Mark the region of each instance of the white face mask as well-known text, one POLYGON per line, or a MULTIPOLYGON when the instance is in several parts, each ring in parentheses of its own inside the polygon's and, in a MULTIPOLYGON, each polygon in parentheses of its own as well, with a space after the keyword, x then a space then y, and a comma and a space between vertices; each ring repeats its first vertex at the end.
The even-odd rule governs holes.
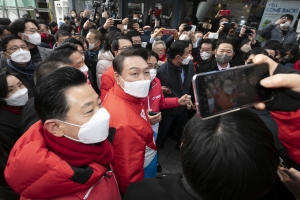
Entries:
POLYGON ((76 17, 76 14, 71 14, 72 17, 76 17))
POLYGON ((93 144, 98 143, 103 141, 108 137, 109 129, 110 115, 105 108, 100 108, 92 117, 89 121, 80 126, 75 124, 70 123, 59 120, 60 122, 74 126, 80 127, 80 129, 78 133, 78 140, 70 137, 66 135, 64 135, 65 137, 74 141, 79 142, 86 144, 93 144))
POLYGON ((28 34, 22 33, 23 35, 28 36, 28 40, 25 41, 28 41, 30 43, 34 44, 35 45, 40 45, 41 43, 41 38, 40 34, 36 32, 37 33, 32 34, 28 34))
POLYGON ((224 91, 226 94, 231 95, 233 92, 233 88, 231 86, 230 88, 226 88, 224 91))
POLYGON ((183 59, 182 64, 183 65, 185 65, 189 64, 189 63, 191 59, 190 54, 187 58, 183 59))
POLYGON ((281 29, 282 28, 286 28, 289 27, 290 23, 288 22, 284 22, 286 23, 280 24, 281 29))
POLYGON ((152 81, 154 81, 152 80, 156 77, 157 71, 157 69, 150 69, 151 82, 152 81))
POLYGON ((201 58, 202 60, 206 60, 210 58, 211 56, 211 54, 204 51, 205 52, 200 53, 201 58))
POLYGON ((124 81, 121 76, 120 77, 124 83, 124 89, 123 87, 124 92, 134 97, 139 98, 143 98, 147 96, 148 95, 150 86, 151 80, 146 80, 130 82, 124 81))
POLYGON ((26 88, 22 88, 24 89, 21 89, 16 92, 12 95, 6 99, 5 98, 7 105, 14 106, 24 106, 28 100, 28 89, 26 88))
POLYGON ((95 43, 91 43, 93 44, 89 43, 89 50, 90 50, 94 49, 95 45, 95 43))
POLYGON ((21 47, 18 51, 13 52, 10 56, 12 61, 16 62, 17 63, 26 63, 30 61, 31 59, 31 55, 29 51, 25 50, 24 51, 21 47))
POLYGON ((213 113, 214 109, 214 105, 215 107, 214 103, 214 99, 212 98, 210 99, 208 99, 208 104, 210 113, 213 113))
POLYGON ((87 75, 88 71, 88 67, 85 65, 81 67, 80 70, 80 71, 86 75, 87 75))
POLYGON ((191 39, 187 36, 189 35, 183 34, 181 34, 179 38, 179 40, 184 40, 189 41, 191 39))

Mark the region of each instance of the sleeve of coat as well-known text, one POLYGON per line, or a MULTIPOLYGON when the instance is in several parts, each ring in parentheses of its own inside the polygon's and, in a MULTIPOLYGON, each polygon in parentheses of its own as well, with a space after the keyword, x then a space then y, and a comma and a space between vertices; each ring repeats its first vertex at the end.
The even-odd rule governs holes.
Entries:
POLYGON ((101 77, 100 92, 101 94, 100 99, 103 101, 105 97, 108 92, 114 85, 114 81, 112 80, 111 79, 108 75, 104 73, 104 75, 103 73, 101 77))
POLYGON ((113 167, 114 167, 118 182, 119 187, 122 194, 124 194, 129 184, 142 180, 144 177, 144 170, 143 168, 145 156, 145 151, 146 143, 145 138, 142 137, 139 131, 129 126, 124 126, 126 127, 121 127, 117 129, 113 144, 115 156, 113 163, 113 167))
POLYGON ((264 28, 261 30, 261 37, 266 38, 268 38, 270 36, 271 32, 276 26, 274 23, 271 23, 269 24, 264 28))

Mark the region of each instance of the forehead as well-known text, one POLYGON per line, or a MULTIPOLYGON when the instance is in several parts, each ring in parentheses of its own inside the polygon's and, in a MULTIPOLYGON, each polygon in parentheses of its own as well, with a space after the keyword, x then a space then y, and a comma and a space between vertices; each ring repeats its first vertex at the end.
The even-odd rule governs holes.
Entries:
POLYGON ((26 44, 23 40, 17 39, 12 39, 14 40, 10 40, 7 45, 7 46, 18 45, 26 45, 26 44))
POLYGON ((86 37, 88 38, 89 37, 94 37, 96 35, 94 33, 90 32, 89 32, 86 37))
POLYGON ((220 22, 221 20, 221 22, 224 21, 228 21, 228 19, 226 18, 221 18, 220 22))
POLYGON ((129 70, 134 67, 134 68, 143 69, 148 68, 148 64, 147 63, 142 57, 137 56, 133 56, 131 57, 126 57, 123 62, 123 70, 129 70))
POLYGON ((46 25, 42 24, 39 25, 40 29, 46 29, 47 28, 46 25))
POLYGON ((67 36, 62 36, 62 35, 58 37, 58 40, 62 40, 67 39, 71 36, 65 35, 67 36))
POLYGON ((213 45, 208 43, 204 43, 200 46, 203 48, 211 48, 212 46, 213 45))
POLYGON ((156 65, 157 61, 157 60, 155 56, 150 56, 152 57, 148 58, 148 63, 155 63, 156 65))
POLYGON ((10 75, 9 74, 6 78, 8 86, 16 84, 20 81, 17 77, 10 75))
POLYGON ((33 28, 36 29, 38 28, 35 24, 31 22, 27 22, 26 24, 25 22, 25 27, 29 29, 33 28))
POLYGON ((231 49, 232 51, 233 47, 231 44, 225 43, 221 43, 223 44, 220 44, 218 49, 231 49))
POLYGON ((141 40, 141 37, 139 36, 134 36, 133 35, 132 40, 141 40))
POLYGON ((129 40, 123 39, 121 39, 117 42, 119 42, 119 46, 123 46, 132 45, 132 44, 129 40))
POLYGON ((154 47, 158 48, 162 48, 166 47, 162 44, 159 44, 154 47))
POLYGON ((66 90, 65 94, 68 101, 69 107, 70 105, 70 110, 74 110, 74 109, 78 110, 86 103, 91 101, 92 99, 93 101, 96 94, 91 86, 86 83, 85 84, 74 87, 72 87, 67 90, 66 90))

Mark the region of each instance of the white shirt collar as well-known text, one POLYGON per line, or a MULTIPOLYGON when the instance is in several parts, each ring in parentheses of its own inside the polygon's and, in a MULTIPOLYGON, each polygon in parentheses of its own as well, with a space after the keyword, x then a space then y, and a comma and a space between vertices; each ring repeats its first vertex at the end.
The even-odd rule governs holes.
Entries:
POLYGON ((226 69, 226 70, 230 68, 230 63, 228 61, 228 66, 227 64, 226 68, 221 68, 217 62, 217 66, 219 70, 220 71, 226 69))

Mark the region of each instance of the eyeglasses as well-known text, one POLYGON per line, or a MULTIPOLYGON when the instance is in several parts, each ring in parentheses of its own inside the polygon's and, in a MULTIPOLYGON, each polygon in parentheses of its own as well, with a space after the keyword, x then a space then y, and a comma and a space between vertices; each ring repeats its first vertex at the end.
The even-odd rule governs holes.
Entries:
POLYGON ((86 55, 85 54, 86 51, 80 51, 78 52, 82 55, 86 55))
POLYGON ((36 33, 40 33, 40 31, 35 29, 28 29, 30 30, 26 30, 24 31, 28 31, 32 33, 32 34, 36 33))
POLYGON ((133 47, 131 46, 133 45, 129 46, 124 46, 117 50, 123 50, 129 48, 133 47))
POLYGON ((8 50, 12 50, 10 51, 15 52, 19 50, 20 49, 25 50, 29 50, 27 46, 25 45, 24 45, 20 47, 14 46, 10 48, 6 49, 6 51, 8 50))
POLYGON ((148 63, 148 66, 151 68, 156 69, 160 66, 157 64, 153 64, 155 65, 148 63))
POLYGON ((154 49, 155 53, 156 52, 162 53, 165 52, 165 49, 154 49))

